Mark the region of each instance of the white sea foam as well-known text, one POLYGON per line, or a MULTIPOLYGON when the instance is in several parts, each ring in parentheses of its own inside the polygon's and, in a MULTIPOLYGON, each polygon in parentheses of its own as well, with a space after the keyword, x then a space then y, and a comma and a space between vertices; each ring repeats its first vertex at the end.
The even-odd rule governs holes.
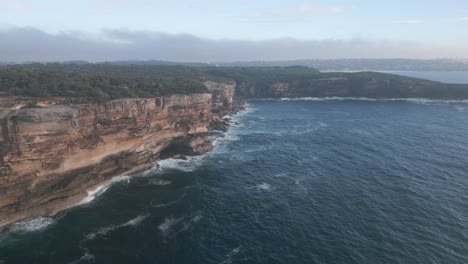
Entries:
POLYGON ((167 236, 170 232, 172 227, 179 223, 180 222, 184 219, 184 217, 176 218, 168 217, 164 219, 164 220, 158 227, 158 228, 164 236, 167 236))
POLYGON ((191 221, 195 223, 199 222, 202 218, 202 215, 200 214, 198 214, 194 216, 191 221))
POLYGON ((272 186, 269 184, 264 182, 262 183, 258 185, 257 184, 257 189, 260 190, 266 190, 268 191, 272 189, 272 186))
POLYGON ((97 197, 105 192, 110 186, 112 182, 109 182, 96 188, 92 190, 88 190, 87 192, 88 196, 87 196, 81 200, 78 204, 78 205, 82 205, 88 203, 89 203, 95 199, 97 197))
POLYGON ((182 227, 174 233, 174 236, 178 235, 178 234, 187 230, 193 225, 197 223, 203 218, 201 214, 199 213, 196 214, 196 215, 191 218, 187 220, 182 221, 181 224, 182 227))
POLYGON ((149 207, 158 208, 170 206, 175 204, 179 202, 185 198, 185 193, 183 196, 171 202, 159 204, 154 205, 150 205, 149 207))
POLYGON ((226 255, 226 259, 219 263, 222 264, 228 264, 232 263, 232 259, 235 255, 239 254, 242 248, 242 246, 240 246, 232 250, 227 254, 226 255))
POLYGON ((238 135, 237 135, 235 131, 229 131, 224 134, 224 137, 219 137, 214 140, 212 144, 213 144, 214 148, 213 147, 212 153, 216 153, 221 150, 223 150, 222 146, 227 142, 229 142, 236 141, 240 139, 238 135))
POLYGON ((198 155, 200 156, 187 157, 187 159, 177 159, 171 158, 162 160, 157 162, 155 167, 157 171, 178 170, 189 172, 194 170, 201 165, 202 165, 206 157, 206 155, 198 155))
POLYGON ((245 109, 235 114, 234 117, 236 117, 251 113, 252 113, 258 110, 258 108, 256 108, 252 107, 248 102, 245 106, 245 109))
POLYGON ((170 181, 159 179, 152 179, 154 180, 150 180, 149 183, 153 185, 160 186, 166 186, 172 184, 172 182, 170 181))
POLYGON ((288 176, 288 174, 284 172, 280 172, 282 173, 278 173, 274 175, 275 178, 279 178, 288 176))
POLYGON ((455 106, 455 109, 458 111, 463 112, 465 109, 465 107, 459 106, 455 106))
POLYGON ((99 196, 106 192, 111 186, 111 185, 116 183, 119 182, 130 182, 130 177, 128 176, 118 176, 114 177, 109 181, 104 184, 97 187, 93 189, 89 190, 86 191, 88 195, 80 201, 77 205, 81 205, 89 203, 99 196))
POLYGON ((54 223, 54 219, 46 217, 38 217, 40 218, 36 218, 14 223, 10 229, 10 231, 15 232, 27 232, 38 231, 46 228, 54 223))
POLYGON ((193 217, 188 216, 178 217, 180 218, 169 217, 165 218, 162 223, 158 226, 158 228, 161 232, 164 238, 165 237, 170 237, 177 236, 178 234, 187 230, 193 225, 197 223, 203 218, 202 214, 199 212, 192 216, 193 217))
POLYGON ((82 256, 78 259, 74 261, 70 262, 70 264, 77 264, 83 261, 85 262, 90 260, 94 259, 95 256, 94 255, 90 253, 89 249, 84 247, 80 247, 82 248, 84 252, 82 256))
POLYGON ((350 132, 361 135, 366 136, 372 136, 373 134, 367 131, 362 130, 358 129, 352 129, 350 132))
POLYGON ((117 229, 129 226, 136 226, 148 217, 149 217, 149 214, 144 214, 130 220, 122 224, 116 225, 112 225, 108 227, 102 228, 95 232, 91 233, 86 236, 85 240, 92 240, 96 238, 101 236, 105 236, 108 233, 117 229))
POLYGON ((226 153, 227 151, 226 146, 227 148, 227 143, 239 140, 240 139, 239 134, 239 127, 243 125, 237 125, 238 127, 233 127, 233 125, 232 124, 230 128, 226 133, 225 132, 223 137, 219 137, 217 138, 212 142, 213 146, 213 150, 205 155, 210 156, 212 156, 217 154, 226 153))
POLYGON ((328 127, 328 124, 327 124, 323 122, 319 122, 319 126, 322 127, 328 127))

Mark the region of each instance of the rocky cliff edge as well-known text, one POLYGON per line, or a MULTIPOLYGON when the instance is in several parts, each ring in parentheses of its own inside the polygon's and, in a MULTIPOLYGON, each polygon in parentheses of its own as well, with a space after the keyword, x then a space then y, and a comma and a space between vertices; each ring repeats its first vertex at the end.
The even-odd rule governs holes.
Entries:
POLYGON ((3 98, 0 103, 0 227, 28 218, 40 216, 49 216, 77 204, 87 196, 87 192, 119 175, 131 175, 149 169, 155 161, 177 154, 194 155, 205 153, 213 147, 206 136, 212 128, 223 128, 228 124, 220 117, 232 109, 235 83, 219 83, 211 82, 204 82, 210 93, 170 96, 140 99, 121 99, 99 104, 67 104, 62 99, 32 102, 26 98, 3 98), (32 105, 38 108, 26 108, 32 105))

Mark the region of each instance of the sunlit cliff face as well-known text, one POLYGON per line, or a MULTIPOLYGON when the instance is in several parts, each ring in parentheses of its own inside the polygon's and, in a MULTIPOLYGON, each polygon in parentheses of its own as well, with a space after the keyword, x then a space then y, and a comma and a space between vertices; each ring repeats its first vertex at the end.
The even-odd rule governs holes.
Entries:
POLYGON ((159 159, 161 152, 174 145, 181 146, 178 154, 195 155, 209 151, 212 147, 207 137, 210 127, 217 124, 224 125, 219 114, 212 112, 222 107, 224 102, 232 102, 232 93, 228 91, 219 91, 224 85, 212 83, 211 91, 217 95, 215 99, 211 93, 186 95, 177 95, 145 99, 121 99, 102 104, 87 104, 17 109, 26 102, 20 100, 19 106, 11 102, 1 112, 2 131, 0 137, 2 160, 0 168, 0 226, 25 218, 42 215, 50 215, 80 202, 86 194, 85 190, 92 188, 118 175, 130 175, 151 168, 153 162, 159 159))

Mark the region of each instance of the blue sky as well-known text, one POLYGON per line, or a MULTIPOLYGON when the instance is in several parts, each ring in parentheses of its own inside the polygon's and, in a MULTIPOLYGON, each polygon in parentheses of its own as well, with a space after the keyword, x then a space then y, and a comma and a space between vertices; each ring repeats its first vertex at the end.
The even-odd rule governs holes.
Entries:
MULTIPOLYGON (((185 0, 160 1, 138 0, 64 0, 60 1, 42 0, 0 0, 0 28, 17 27, 31 27, 49 34, 72 34, 78 38, 101 38, 103 31, 115 29, 133 31, 156 32, 173 34, 186 33, 205 39, 216 40, 240 40, 253 41, 277 39, 314 40, 343 40, 362 39, 376 41, 409 41, 448 49, 452 47, 461 49, 468 44, 468 0, 398 0, 388 1, 366 0, 343 0, 317 1, 291 0, 287 1, 273 0, 204 0, 193 1, 185 0)), ((468 58, 468 53, 459 55, 468 58)))
POLYGON ((358 0, 305 1, 291 0, 287 1, 271 0, 203 0, 195 1, 103 0, 92 1, 88 0, 75 1, 65 0, 60 1, 42 0, 0 0, 0 21, 4 24, 19 26, 32 26, 50 32, 77 30, 88 32, 97 32, 104 28, 126 28, 134 30, 146 30, 171 33, 188 33, 207 38, 220 38, 249 39, 253 40, 289 37, 301 39, 312 39, 335 38, 341 39, 358 37, 363 38, 415 40, 434 42, 468 41, 468 1, 456 0, 441 1, 437 0, 397 0, 392 1, 358 0))

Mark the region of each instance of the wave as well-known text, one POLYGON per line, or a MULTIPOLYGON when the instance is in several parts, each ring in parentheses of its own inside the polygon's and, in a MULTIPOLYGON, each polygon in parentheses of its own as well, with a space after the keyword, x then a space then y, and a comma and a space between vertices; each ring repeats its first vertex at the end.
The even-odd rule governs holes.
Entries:
POLYGON ((228 264, 232 263, 232 259, 235 255, 239 254, 242 248, 242 246, 238 246, 240 247, 235 248, 232 250, 227 254, 226 255, 226 259, 225 259, 221 262, 219 263, 222 264, 228 264))
POLYGON ((149 207, 156 208, 160 208, 170 206, 176 204, 182 200, 183 199, 176 199, 176 200, 171 202, 158 204, 149 206, 149 207))
POLYGON ((166 237, 170 232, 172 227, 176 225, 180 222, 184 220, 185 217, 176 218, 168 217, 164 219, 164 220, 158 227, 159 231, 160 230, 164 237, 166 237))
POLYGON ((172 184, 172 182, 170 181, 159 179, 154 179, 149 181, 149 184, 157 186, 166 186, 172 184))
POLYGON ((258 108, 251 107, 253 106, 247 102, 244 107, 244 110, 238 112, 231 117, 231 119, 237 119, 242 116, 245 115, 252 113, 258 110, 258 108))
POLYGON ((103 236, 104 236, 110 232, 115 230, 121 228, 129 226, 136 226, 143 221, 148 217, 149 217, 149 214, 144 214, 130 220, 122 224, 116 225, 112 225, 108 227, 102 228, 95 232, 88 234, 85 238, 85 240, 92 240, 98 237, 103 236))
POLYGON ((350 131, 350 132, 361 135, 362 136, 373 136, 373 134, 371 132, 359 129, 353 129, 351 130, 350 131))
POLYGON ((230 124, 230 127, 228 131, 224 133, 222 137, 218 137, 212 142, 213 146, 213 150, 211 152, 207 153, 207 156, 211 156, 219 154, 222 154, 227 152, 227 143, 232 142, 240 140, 240 133, 241 129, 245 126, 242 124, 238 122, 240 121, 235 121, 230 124))
POLYGON ((56 221, 52 218, 44 217, 40 217, 38 218, 30 219, 13 224, 9 230, 11 232, 30 232, 43 230, 53 224, 56 221))
POLYGON ((95 257, 88 248, 83 245, 83 242, 96 239, 97 238, 105 235, 117 229, 130 226, 136 226, 143 221, 148 217, 149 217, 149 214, 144 214, 130 220, 122 224, 116 225, 112 225, 98 230, 85 236, 80 242, 80 248, 81 248, 83 252, 82 256, 78 259, 74 261, 70 262, 70 264, 76 264, 84 261, 88 261, 94 259, 95 257))
POLYGON ((194 215, 195 216, 189 217, 185 216, 178 218, 168 217, 164 219, 164 220, 158 227, 162 234, 164 238, 177 236, 178 234, 187 230, 193 225, 197 223, 203 218, 202 214, 199 212, 194 215))
POLYGON ((182 232, 186 231, 187 230, 194 224, 198 223, 203 217, 200 213, 198 213, 187 221, 184 221, 180 224, 182 224, 182 227, 178 230, 177 231, 174 235, 175 236, 182 232))
POLYGON ((162 172, 170 170, 178 170, 188 172, 193 171, 204 163, 204 162, 206 155, 198 155, 200 156, 187 157, 187 159, 177 159, 171 158, 158 161, 154 167, 155 168, 157 172, 162 172))
POLYGON ((465 109, 465 107, 459 106, 455 106, 455 109, 460 112, 463 112, 465 109))
POLYGON ((70 262, 70 264, 75 264, 79 263, 83 261, 88 261, 93 259, 96 257, 92 254, 91 254, 89 249, 84 247, 81 247, 81 248, 83 251, 83 255, 78 259, 74 261, 70 262))
POLYGON ((81 205, 89 203, 95 199, 97 197, 107 191, 111 183, 106 183, 106 184, 99 186, 96 188, 92 190, 87 191, 88 195, 88 196, 82 199, 77 205, 81 205))
POLYGON ((272 189, 272 186, 269 184, 264 182, 262 183, 256 186, 258 187, 255 187, 259 190, 264 190, 268 191, 272 189))
POLYGON ((86 191, 88 195, 80 201, 77 205, 81 205, 89 203, 95 199, 97 197, 98 197, 103 194, 109 189, 111 185, 120 182, 127 182, 127 184, 130 180, 130 176, 117 176, 115 177, 114 177, 109 181, 104 184, 99 186, 94 189, 86 191))

